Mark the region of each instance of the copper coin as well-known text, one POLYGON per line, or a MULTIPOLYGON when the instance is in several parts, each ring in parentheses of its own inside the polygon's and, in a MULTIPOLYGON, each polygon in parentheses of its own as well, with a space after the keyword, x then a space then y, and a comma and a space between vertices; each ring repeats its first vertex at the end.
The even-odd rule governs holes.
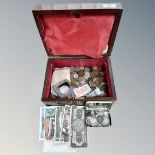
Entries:
POLYGON ((71 84, 74 85, 75 85, 76 80, 72 78, 71 79, 71 84))
POLYGON ((80 70, 84 70, 84 67, 82 66, 80 66, 80 70))
POLYGON ((97 70, 93 70, 92 73, 92 75, 97 76, 98 75, 98 71, 97 70))
POLYGON ((80 84, 79 80, 78 82, 77 80, 75 83, 76 86, 79 86, 80 84))
POLYGON ((87 80, 92 81, 95 79, 93 77, 88 77, 90 78, 87 80))
POLYGON ((78 72, 79 77, 80 76, 84 76, 84 72, 85 71, 81 70, 79 71, 78 72))
POLYGON ((92 87, 96 87, 97 85, 94 83, 96 82, 90 81, 89 82, 92 87))
POLYGON ((102 81, 98 78, 97 77, 94 81, 98 87, 101 85, 102 81))
POLYGON ((102 71, 100 72, 99 73, 100 76, 104 76, 105 74, 106 73, 102 71))
POLYGON ((80 67, 76 67, 75 70, 78 71, 80 70, 80 67))
POLYGON ((97 66, 93 66, 93 70, 97 70, 99 68, 97 66))
POLYGON ((83 76, 82 76, 80 77, 79 78, 80 83, 81 81, 85 80, 83 76))

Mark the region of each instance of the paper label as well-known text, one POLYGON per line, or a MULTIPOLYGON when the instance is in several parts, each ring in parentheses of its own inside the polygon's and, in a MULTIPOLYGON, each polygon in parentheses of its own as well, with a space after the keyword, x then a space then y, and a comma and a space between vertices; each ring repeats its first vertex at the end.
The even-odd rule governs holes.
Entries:
POLYGON ((74 88, 73 90, 76 96, 77 97, 81 97, 85 95, 91 91, 91 89, 87 83, 86 85, 84 85, 78 88, 74 88))

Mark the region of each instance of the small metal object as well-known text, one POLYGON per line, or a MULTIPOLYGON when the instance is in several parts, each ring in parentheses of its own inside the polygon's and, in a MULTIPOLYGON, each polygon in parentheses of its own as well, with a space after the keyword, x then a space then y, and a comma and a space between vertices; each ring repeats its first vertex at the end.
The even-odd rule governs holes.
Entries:
POLYGON ((80 67, 76 67, 75 70, 78 71, 80 70, 80 67))
POLYGON ((95 78, 97 79, 94 79, 94 81, 97 86, 97 87, 101 87, 100 86, 102 82, 99 78, 95 78))
POLYGON ((90 72, 90 68, 86 67, 84 69, 85 72, 90 72))
POLYGON ((93 70, 92 73, 93 76, 97 76, 98 75, 98 71, 97 70, 93 70))
POLYGON ((97 66, 93 66, 93 70, 97 70, 99 68, 97 66))
POLYGON ((75 71, 75 67, 71 66, 73 67, 70 67, 70 71, 72 72, 75 71))
POLYGON ((80 77, 79 78, 80 84, 84 79, 84 77, 82 76, 80 77))
POLYGON ((99 73, 100 76, 104 76, 105 74, 106 73, 102 71, 100 72, 99 73))
POLYGON ((84 67, 82 66, 80 66, 80 70, 84 70, 84 67))
POLYGON ((75 81, 75 85, 78 86, 80 85, 80 82, 79 81, 75 81))
POLYGON ((84 78, 87 80, 88 78, 89 80, 90 74, 89 72, 85 72, 84 78))
POLYGON ((79 70, 78 73, 79 76, 84 76, 84 71, 83 70, 79 70))
POLYGON ((75 73, 73 76, 74 79, 77 79, 78 78, 78 74, 75 73))
POLYGON ((63 97, 69 97, 67 98, 75 97, 75 95, 73 91, 73 89, 71 85, 68 80, 64 80, 62 81, 57 84, 53 86, 53 88, 57 94, 58 96, 63 97))

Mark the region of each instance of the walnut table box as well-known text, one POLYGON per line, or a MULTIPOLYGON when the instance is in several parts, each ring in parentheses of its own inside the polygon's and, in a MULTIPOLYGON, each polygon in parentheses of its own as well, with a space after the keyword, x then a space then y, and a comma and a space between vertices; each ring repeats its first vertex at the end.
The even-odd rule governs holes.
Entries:
POLYGON ((45 104, 48 105, 61 105, 70 104, 83 105, 87 102, 96 102, 107 103, 111 106, 116 100, 116 96, 114 82, 113 78, 110 58, 112 51, 121 16, 123 10, 121 4, 117 3, 108 4, 102 3, 80 3, 78 4, 55 4, 46 6, 42 5, 37 6, 33 11, 33 14, 43 43, 47 54, 48 55, 48 59, 45 77, 43 90, 42 97, 42 101, 46 101, 45 104), (72 66, 78 66, 93 67, 91 66, 103 67, 105 71, 105 80, 107 84, 107 92, 108 92, 106 96, 87 97, 73 98, 65 98, 55 97, 51 95, 51 85, 52 75, 55 68, 71 67, 72 66))

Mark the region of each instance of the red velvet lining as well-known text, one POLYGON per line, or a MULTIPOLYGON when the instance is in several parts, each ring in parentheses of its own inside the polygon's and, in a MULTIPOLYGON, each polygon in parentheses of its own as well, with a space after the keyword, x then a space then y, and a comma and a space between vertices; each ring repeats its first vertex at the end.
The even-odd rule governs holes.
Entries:
POLYGON ((108 14, 100 15, 91 15, 83 14, 78 18, 71 14, 56 14, 54 15, 42 15, 41 19, 42 19, 39 23, 41 24, 39 24, 43 31, 44 37, 44 41, 50 55, 84 55, 89 56, 95 58, 100 58, 103 54, 103 52, 106 48, 108 44, 113 25, 115 19, 115 15, 108 14))
POLYGON ((108 61, 105 59, 71 59, 69 60, 66 59, 62 60, 48 60, 48 67, 47 67, 45 83, 43 92, 43 96, 44 100, 45 98, 47 99, 51 98, 50 95, 51 88, 51 84, 52 74, 53 74, 54 68, 58 68, 74 66, 85 66, 90 67, 95 65, 99 67, 103 67, 105 70, 105 81, 107 82, 108 86, 108 97, 112 97, 113 96, 111 80, 110 78, 109 67, 108 61))

